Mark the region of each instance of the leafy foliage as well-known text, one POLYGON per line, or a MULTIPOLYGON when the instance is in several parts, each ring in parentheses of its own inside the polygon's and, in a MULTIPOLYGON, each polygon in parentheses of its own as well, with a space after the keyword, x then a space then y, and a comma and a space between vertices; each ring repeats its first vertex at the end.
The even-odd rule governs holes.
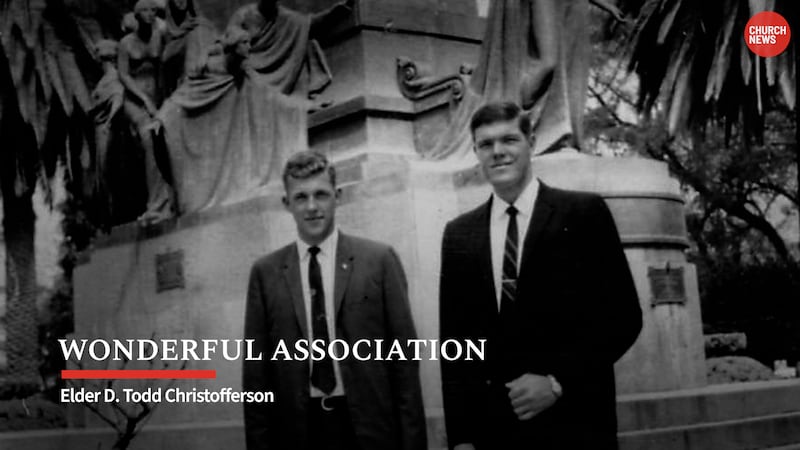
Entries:
POLYGON ((67 180, 81 182, 83 173, 91 166, 93 125, 88 113, 92 109, 91 92, 101 75, 101 68, 95 54, 94 43, 102 38, 119 38, 121 13, 124 2, 67 0, 2 0, 0 4, 0 101, 0 121, 18 120, 19 124, 13 127, 3 127, 0 140, 15 140, 19 144, 3 149, 4 158, 20 168, 16 173, 3 175, 13 177, 14 191, 3 190, 5 195, 19 194, 31 189, 38 181, 48 192, 58 161, 63 162, 67 169, 67 180), (24 134, 27 139, 20 141, 14 137, 24 134))
POLYGON ((722 332, 735 331, 746 332, 748 339, 747 354, 770 366, 776 359, 787 359, 794 362, 800 361, 800 328, 797 324, 797 319, 800 315, 800 305, 797 300, 800 289, 800 279, 779 262, 742 263, 720 259, 699 264, 699 271, 704 322, 707 332, 722 332))
POLYGON ((61 428, 66 427, 67 423, 64 410, 61 406, 37 397, 31 397, 23 400, 8 400, 4 401, 0 400, 0 432, 15 431, 50 428, 61 428))
MULTIPOLYGON (((594 46, 600 59, 590 81, 591 110, 587 114, 587 141, 599 149, 612 149, 614 154, 647 156, 666 162, 683 187, 688 203, 688 228, 693 245, 689 256, 698 267, 704 322, 708 332, 742 331, 748 334, 748 354, 771 366, 773 359, 800 359, 798 316, 800 312, 800 271, 798 267, 798 152, 795 101, 794 44, 780 58, 758 59, 742 43, 743 26, 753 11, 772 8, 767 2, 752 1, 692 2, 676 0, 626 2, 628 7, 642 12, 636 21, 620 28, 616 40, 594 46), (628 61, 618 60, 619 48, 628 47, 628 61), (633 77, 626 74, 623 65, 633 70, 633 77)), ((774 8, 795 21, 797 6, 788 2, 775 1, 774 8)))
POLYGON ((664 109, 668 132, 673 134, 716 117, 730 123, 742 123, 744 129, 757 135, 762 131, 763 113, 771 109, 775 102, 781 102, 793 109, 796 101, 795 60, 798 49, 793 42, 786 51, 774 58, 761 58, 750 52, 742 38, 745 24, 752 15, 765 10, 773 10, 785 16, 791 25, 796 25, 800 7, 793 0, 725 0, 709 2, 682 0, 627 0, 627 9, 638 11, 637 19, 630 33, 629 68, 637 74, 640 80, 639 108, 647 112, 658 106, 664 109))
POLYGON ((723 384, 735 382, 757 381, 762 380, 769 380, 773 378, 772 370, 763 364, 748 357, 736 356, 710 358, 706 360, 708 381, 711 384, 723 384))

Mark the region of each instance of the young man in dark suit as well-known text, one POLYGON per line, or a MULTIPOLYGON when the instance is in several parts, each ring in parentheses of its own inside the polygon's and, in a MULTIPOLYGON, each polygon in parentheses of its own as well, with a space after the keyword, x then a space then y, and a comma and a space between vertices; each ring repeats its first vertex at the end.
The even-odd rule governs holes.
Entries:
POLYGON ((334 169, 322 154, 307 151, 294 154, 284 168, 285 205, 296 223, 298 240, 258 260, 252 268, 248 289, 245 322, 245 339, 255 339, 254 349, 263 353, 262 361, 244 361, 243 388, 249 391, 274 391, 275 403, 246 403, 244 408, 247 449, 422 450, 426 448, 426 431, 417 361, 335 360, 327 356, 320 360, 270 360, 282 341, 290 353, 294 353, 295 343, 302 339, 343 340, 351 346, 360 339, 392 341, 396 339, 403 343, 416 337, 408 300, 405 275, 396 253, 390 246, 340 233, 335 225, 335 212, 339 197, 334 169))
POLYGON ((483 173, 494 191, 487 202, 449 222, 444 231, 440 288, 440 339, 488 339, 485 361, 441 361, 446 427, 450 449, 612 449, 617 447, 614 363, 634 343, 643 322, 635 288, 613 219, 603 200, 597 195, 554 189, 534 178, 531 169, 532 144, 531 125, 527 116, 514 103, 491 103, 475 112, 470 125, 476 154, 483 173))

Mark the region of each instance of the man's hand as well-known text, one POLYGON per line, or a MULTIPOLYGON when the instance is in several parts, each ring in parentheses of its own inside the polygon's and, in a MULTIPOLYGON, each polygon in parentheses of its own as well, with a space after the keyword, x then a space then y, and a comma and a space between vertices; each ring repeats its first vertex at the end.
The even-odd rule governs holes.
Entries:
POLYGON ((475 450, 475 446, 473 444, 467 443, 461 443, 463 444, 459 444, 454 447, 454 450, 475 450))
POLYGON ((527 373, 504 385, 510 390, 508 395, 511 401, 512 408, 520 421, 528 420, 550 407, 556 402, 557 398, 554 393, 549 378, 545 376, 527 373))

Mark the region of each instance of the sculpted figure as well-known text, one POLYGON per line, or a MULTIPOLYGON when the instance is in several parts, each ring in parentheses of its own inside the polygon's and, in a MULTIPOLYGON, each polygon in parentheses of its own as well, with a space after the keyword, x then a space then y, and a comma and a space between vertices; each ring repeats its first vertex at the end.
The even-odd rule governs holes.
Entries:
POLYGON ((240 28, 231 28, 225 34, 221 42, 210 52, 206 63, 198 74, 187 78, 164 104, 159 113, 180 210, 183 214, 249 198, 270 181, 278 178, 281 165, 292 151, 306 146, 308 100, 284 95, 270 85, 249 66, 250 44, 249 34, 240 28))
MULTIPOLYGON (((136 31, 138 28, 138 21, 135 12, 131 11, 123 15, 121 26, 123 36, 136 31)), ((163 36, 166 31, 166 24, 164 20, 157 16, 154 21, 154 28, 159 31, 163 36)), ((156 4, 156 8, 158 11, 158 7, 156 4)))
POLYGON ((204 62, 205 54, 210 46, 215 42, 216 34, 212 24, 201 15, 194 0, 168 0, 166 7, 165 27, 166 35, 166 44, 162 56, 165 87, 165 92, 172 93, 188 74, 196 73, 204 62))
MULTIPOLYGON (((472 114, 484 103, 494 101, 511 101, 520 105, 533 122, 536 138, 533 154, 539 154, 567 147, 580 148, 583 115, 586 99, 590 53, 588 18, 590 1, 585 0, 494 0, 492 4, 478 62, 462 102, 449 128, 428 155, 432 160, 459 157, 474 160, 471 149, 471 138, 466 131, 472 114)), ((594 0, 590 2, 608 11, 619 12, 605 0, 594 0)))
POLYGON ((122 20, 121 26, 123 34, 123 36, 136 31, 138 27, 138 22, 136 16, 134 12, 129 12, 124 14, 122 20))
POLYGON ((116 41, 102 40, 95 45, 96 54, 102 65, 103 75, 92 93, 92 108, 89 113, 93 119, 95 128, 95 169, 93 175, 92 189, 94 198, 100 199, 103 212, 110 215, 112 206, 111 201, 110 190, 107 185, 108 167, 107 163, 112 134, 112 123, 121 109, 124 101, 125 88, 120 79, 116 64, 118 54, 116 41))
POLYGON ((127 34, 120 42, 117 64, 121 81, 125 88, 124 112, 134 127, 145 156, 145 175, 147 179, 148 198, 146 212, 139 218, 144 221, 158 221, 173 215, 171 192, 157 164, 155 152, 155 134, 158 124, 154 119, 161 99, 161 90, 159 85, 161 57, 164 45, 164 34, 156 25, 156 4, 154 0, 139 0, 134 7, 134 12, 137 23, 136 30, 127 34))
POLYGON ((313 14, 302 14, 279 5, 276 0, 262 0, 242 6, 232 15, 228 28, 239 28, 245 30, 250 37, 251 48, 249 58, 249 66, 262 77, 266 83, 287 95, 298 94, 311 97, 322 91, 331 81, 331 74, 323 53, 316 39, 324 38, 325 33, 337 22, 345 19, 352 13, 353 0, 343 1, 323 11, 313 14))
POLYGON ((350 2, 343 2, 317 14, 301 14, 282 7, 275 0, 263 0, 241 7, 234 13, 221 42, 214 45, 200 71, 189 75, 165 103, 158 115, 161 122, 180 211, 184 213, 247 199, 268 183, 278 179, 279 171, 291 152, 307 146, 307 112, 311 105, 310 97, 324 89, 332 79, 320 48, 312 38, 324 36, 324 32, 351 13, 350 2))
POLYGON ((231 76, 240 82, 251 67, 247 63, 250 50, 250 38, 245 30, 237 28, 231 28, 226 31, 219 42, 215 43, 208 51, 207 56, 198 70, 197 75, 190 78, 187 87, 196 86, 206 78, 214 78, 217 74, 224 77, 231 76))

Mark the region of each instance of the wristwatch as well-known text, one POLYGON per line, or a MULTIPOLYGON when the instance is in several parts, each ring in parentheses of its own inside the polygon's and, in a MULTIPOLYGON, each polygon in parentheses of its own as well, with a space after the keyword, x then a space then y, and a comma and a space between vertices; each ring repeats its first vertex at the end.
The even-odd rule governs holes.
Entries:
POLYGON ((553 393, 556 398, 560 398, 563 394, 563 390, 561 385, 553 375, 547 375, 548 378, 551 384, 551 388, 553 393))

